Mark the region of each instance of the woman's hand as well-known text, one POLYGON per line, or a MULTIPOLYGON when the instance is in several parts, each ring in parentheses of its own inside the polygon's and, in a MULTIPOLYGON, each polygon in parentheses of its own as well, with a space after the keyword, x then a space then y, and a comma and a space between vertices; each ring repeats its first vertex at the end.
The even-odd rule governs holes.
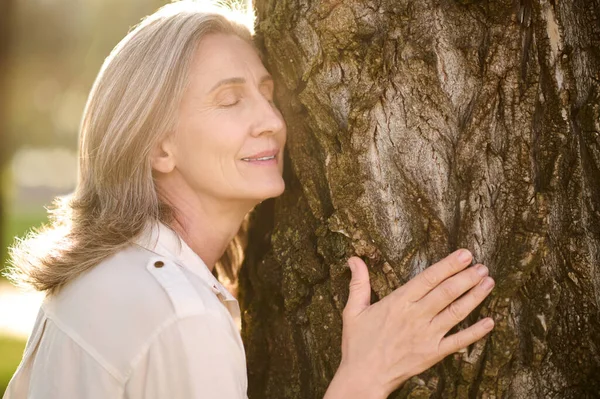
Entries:
POLYGON ((471 253, 462 248, 428 268, 404 285, 374 305, 370 305, 370 295, 371 291, 367 266, 359 257, 351 257, 349 263, 352 273, 349 298, 343 313, 342 360, 338 370, 325 395, 325 399, 344 398, 385 398, 409 378, 427 369, 447 356, 464 348, 485 336, 495 326, 492 318, 485 318, 466 329, 445 337, 451 328, 464 319, 491 291, 494 285, 493 278, 487 277, 488 269, 480 264, 467 268, 472 259, 471 253))

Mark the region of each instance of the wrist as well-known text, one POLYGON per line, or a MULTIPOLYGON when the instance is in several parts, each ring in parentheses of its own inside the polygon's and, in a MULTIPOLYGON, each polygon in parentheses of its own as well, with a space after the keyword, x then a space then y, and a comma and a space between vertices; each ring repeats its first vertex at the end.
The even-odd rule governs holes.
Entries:
POLYGON ((355 368, 346 365, 342 362, 330 384, 325 395, 324 399, 386 399, 390 393, 383 384, 378 381, 375 377, 355 368))

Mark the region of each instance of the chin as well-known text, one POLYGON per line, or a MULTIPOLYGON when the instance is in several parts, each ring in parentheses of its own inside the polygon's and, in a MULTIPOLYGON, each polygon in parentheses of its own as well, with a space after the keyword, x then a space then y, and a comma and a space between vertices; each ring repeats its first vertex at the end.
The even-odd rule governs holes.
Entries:
POLYGON ((280 182, 273 183, 262 187, 259 191, 257 186, 252 189, 254 193, 253 197, 259 199, 257 200, 262 201, 270 198, 274 198, 280 196, 284 192, 285 186, 283 179, 281 179, 280 182))

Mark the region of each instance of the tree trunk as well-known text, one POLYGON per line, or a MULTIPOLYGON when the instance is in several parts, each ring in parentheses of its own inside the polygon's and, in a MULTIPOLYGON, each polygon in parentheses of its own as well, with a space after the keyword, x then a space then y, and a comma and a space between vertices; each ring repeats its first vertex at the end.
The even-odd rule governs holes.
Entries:
POLYGON ((369 265, 374 300, 380 299, 427 266, 460 246, 471 249, 477 261, 486 264, 497 283, 494 292, 464 325, 490 314, 497 323, 492 335, 406 383, 392 398, 600 398, 600 0, 443 1, 377 0, 313 1, 297 0, 259 0, 255 2, 258 17, 257 38, 268 67, 277 79, 277 99, 288 124, 286 191, 281 198, 264 202, 255 213, 241 285, 251 398, 321 398, 340 361, 341 313, 347 299, 350 274, 344 263, 353 253, 362 256, 369 265))

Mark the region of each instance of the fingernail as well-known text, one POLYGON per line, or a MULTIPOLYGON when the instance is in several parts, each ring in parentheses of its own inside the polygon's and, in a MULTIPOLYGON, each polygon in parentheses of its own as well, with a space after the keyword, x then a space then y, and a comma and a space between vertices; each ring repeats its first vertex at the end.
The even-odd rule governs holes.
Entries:
POLYGON ((490 318, 488 318, 488 319, 484 321, 483 326, 484 328, 488 329, 492 329, 494 326, 494 321, 490 318))
POLYGON ((476 270, 479 275, 483 277, 487 276, 489 272, 489 271, 487 267, 483 265, 478 265, 476 270))
POLYGON ((351 271, 353 271, 354 265, 351 261, 350 258, 347 262, 347 264, 351 271))
POLYGON ((485 278, 481 283, 482 288, 486 289, 484 290, 489 290, 493 288, 495 284, 495 283, 493 279, 488 277, 489 278, 485 278))
POLYGON ((470 252, 467 250, 463 249, 459 251, 458 256, 458 260, 464 263, 470 262, 472 258, 472 256, 470 252))

